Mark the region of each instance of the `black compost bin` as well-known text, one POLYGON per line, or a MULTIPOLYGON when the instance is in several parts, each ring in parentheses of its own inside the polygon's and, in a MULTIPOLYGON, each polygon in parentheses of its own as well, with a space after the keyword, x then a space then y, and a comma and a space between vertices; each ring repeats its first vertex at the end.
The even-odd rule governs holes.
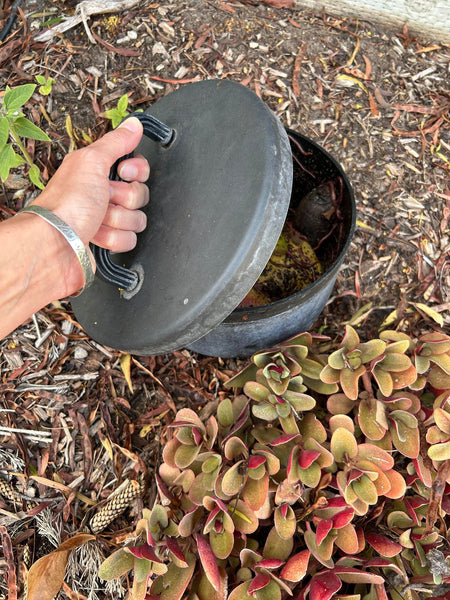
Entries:
POLYGON ((94 283, 72 303, 77 319, 92 338, 110 347, 142 355, 160 354, 184 347, 209 355, 228 357, 248 355, 257 350, 274 344, 309 327, 321 312, 330 295, 338 272, 352 236, 355 222, 355 206, 350 184, 336 161, 313 141, 284 129, 278 119, 255 94, 240 84, 225 80, 209 80, 185 86, 159 100, 140 116, 146 134, 138 149, 152 165, 149 184, 151 200, 147 208, 148 226, 139 236, 136 248, 130 253, 112 255, 100 250, 95 251, 98 267, 94 283), (335 199, 339 204, 339 221, 317 250, 327 268, 323 275, 307 288, 282 300, 251 309, 236 308, 252 287, 267 263, 278 240, 289 211, 301 212, 301 200, 322 183, 340 181, 335 199))

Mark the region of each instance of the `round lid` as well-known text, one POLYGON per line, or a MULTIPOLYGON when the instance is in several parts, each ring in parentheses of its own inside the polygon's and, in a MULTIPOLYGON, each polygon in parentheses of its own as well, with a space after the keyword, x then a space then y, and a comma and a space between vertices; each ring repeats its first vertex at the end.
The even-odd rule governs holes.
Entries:
POLYGON ((184 347, 206 334, 225 319, 247 294, 268 262, 282 229, 289 205, 292 182, 292 158, 287 134, 278 119, 253 92, 240 84, 225 80, 208 80, 187 85, 165 96, 146 111, 173 129, 175 133, 170 143, 165 147, 145 137, 137 149, 150 163, 150 203, 146 208, 148 223, 146 230, 138 236, 137 247, 131 252, 111 256, 114 262, 139 272, 142 280, 134 293, 124 294, 99 276, 82 295, 71 300, 78 322, 92 338, 110 347, 138 354, 159 354, 184 347))

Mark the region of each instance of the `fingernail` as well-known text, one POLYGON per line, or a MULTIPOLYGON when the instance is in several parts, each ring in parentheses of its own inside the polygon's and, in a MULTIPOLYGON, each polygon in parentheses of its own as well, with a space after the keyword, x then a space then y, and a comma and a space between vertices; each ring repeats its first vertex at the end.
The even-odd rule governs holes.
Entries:
POLYGON ((124 163, 119 169, 119 173, 118 173, 121 178, 128 181, 136 179, 138 174, 138 169, 134 166, 131 164, 124 163))
POLYGON ((127 119, 126 119, 120 124, 118 128, 125 128, 132 132, 137 132, 140 128, 140 124, 139 120, 135 117, 131 117, 127 119))

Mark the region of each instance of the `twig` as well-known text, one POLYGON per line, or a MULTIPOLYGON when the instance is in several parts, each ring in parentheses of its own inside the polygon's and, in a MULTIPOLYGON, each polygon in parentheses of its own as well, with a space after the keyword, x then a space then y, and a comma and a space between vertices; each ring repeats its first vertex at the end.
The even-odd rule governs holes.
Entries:
POLYGON ((0 535, 2 539, 2 545, 3 553, 7 563, 8 571, 7 581, 8 583, 8 596, 9 600, 17 600, 17 582, 15 565, 14 560, 14 556, 13 549, 10 537, 5 526, 0 525, 0 535))
POLYGON ((89 36, 90 32, 87 26, 87 17, 98 14, 116 12, 120 12, 131 8, 140 3, 139 0, 84 0, 77 4, 74 15, 66 19, 52 28, 38 35, 35 39, 40 42, 45 42, 50 41, 54 37, 56 33, 62 33, 76 26, 82 21, 89 36))

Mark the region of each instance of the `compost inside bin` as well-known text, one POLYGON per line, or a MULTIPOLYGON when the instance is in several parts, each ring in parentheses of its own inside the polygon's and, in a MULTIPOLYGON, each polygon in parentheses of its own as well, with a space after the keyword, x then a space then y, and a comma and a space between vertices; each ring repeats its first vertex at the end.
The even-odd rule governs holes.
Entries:
POLYGON ((292 151, 294 170, 293 187, 290 206, 284 227, 277 244, 266 266, 253 287, 237 308, 246 308, 267 305, 300 292, 319 278, 331 267, 341 251, 346 240, 346 208, 343 202, 344 182, 335 166, 328 161, 319 148, 305 141, 300 142, 289 135, 292 151))

